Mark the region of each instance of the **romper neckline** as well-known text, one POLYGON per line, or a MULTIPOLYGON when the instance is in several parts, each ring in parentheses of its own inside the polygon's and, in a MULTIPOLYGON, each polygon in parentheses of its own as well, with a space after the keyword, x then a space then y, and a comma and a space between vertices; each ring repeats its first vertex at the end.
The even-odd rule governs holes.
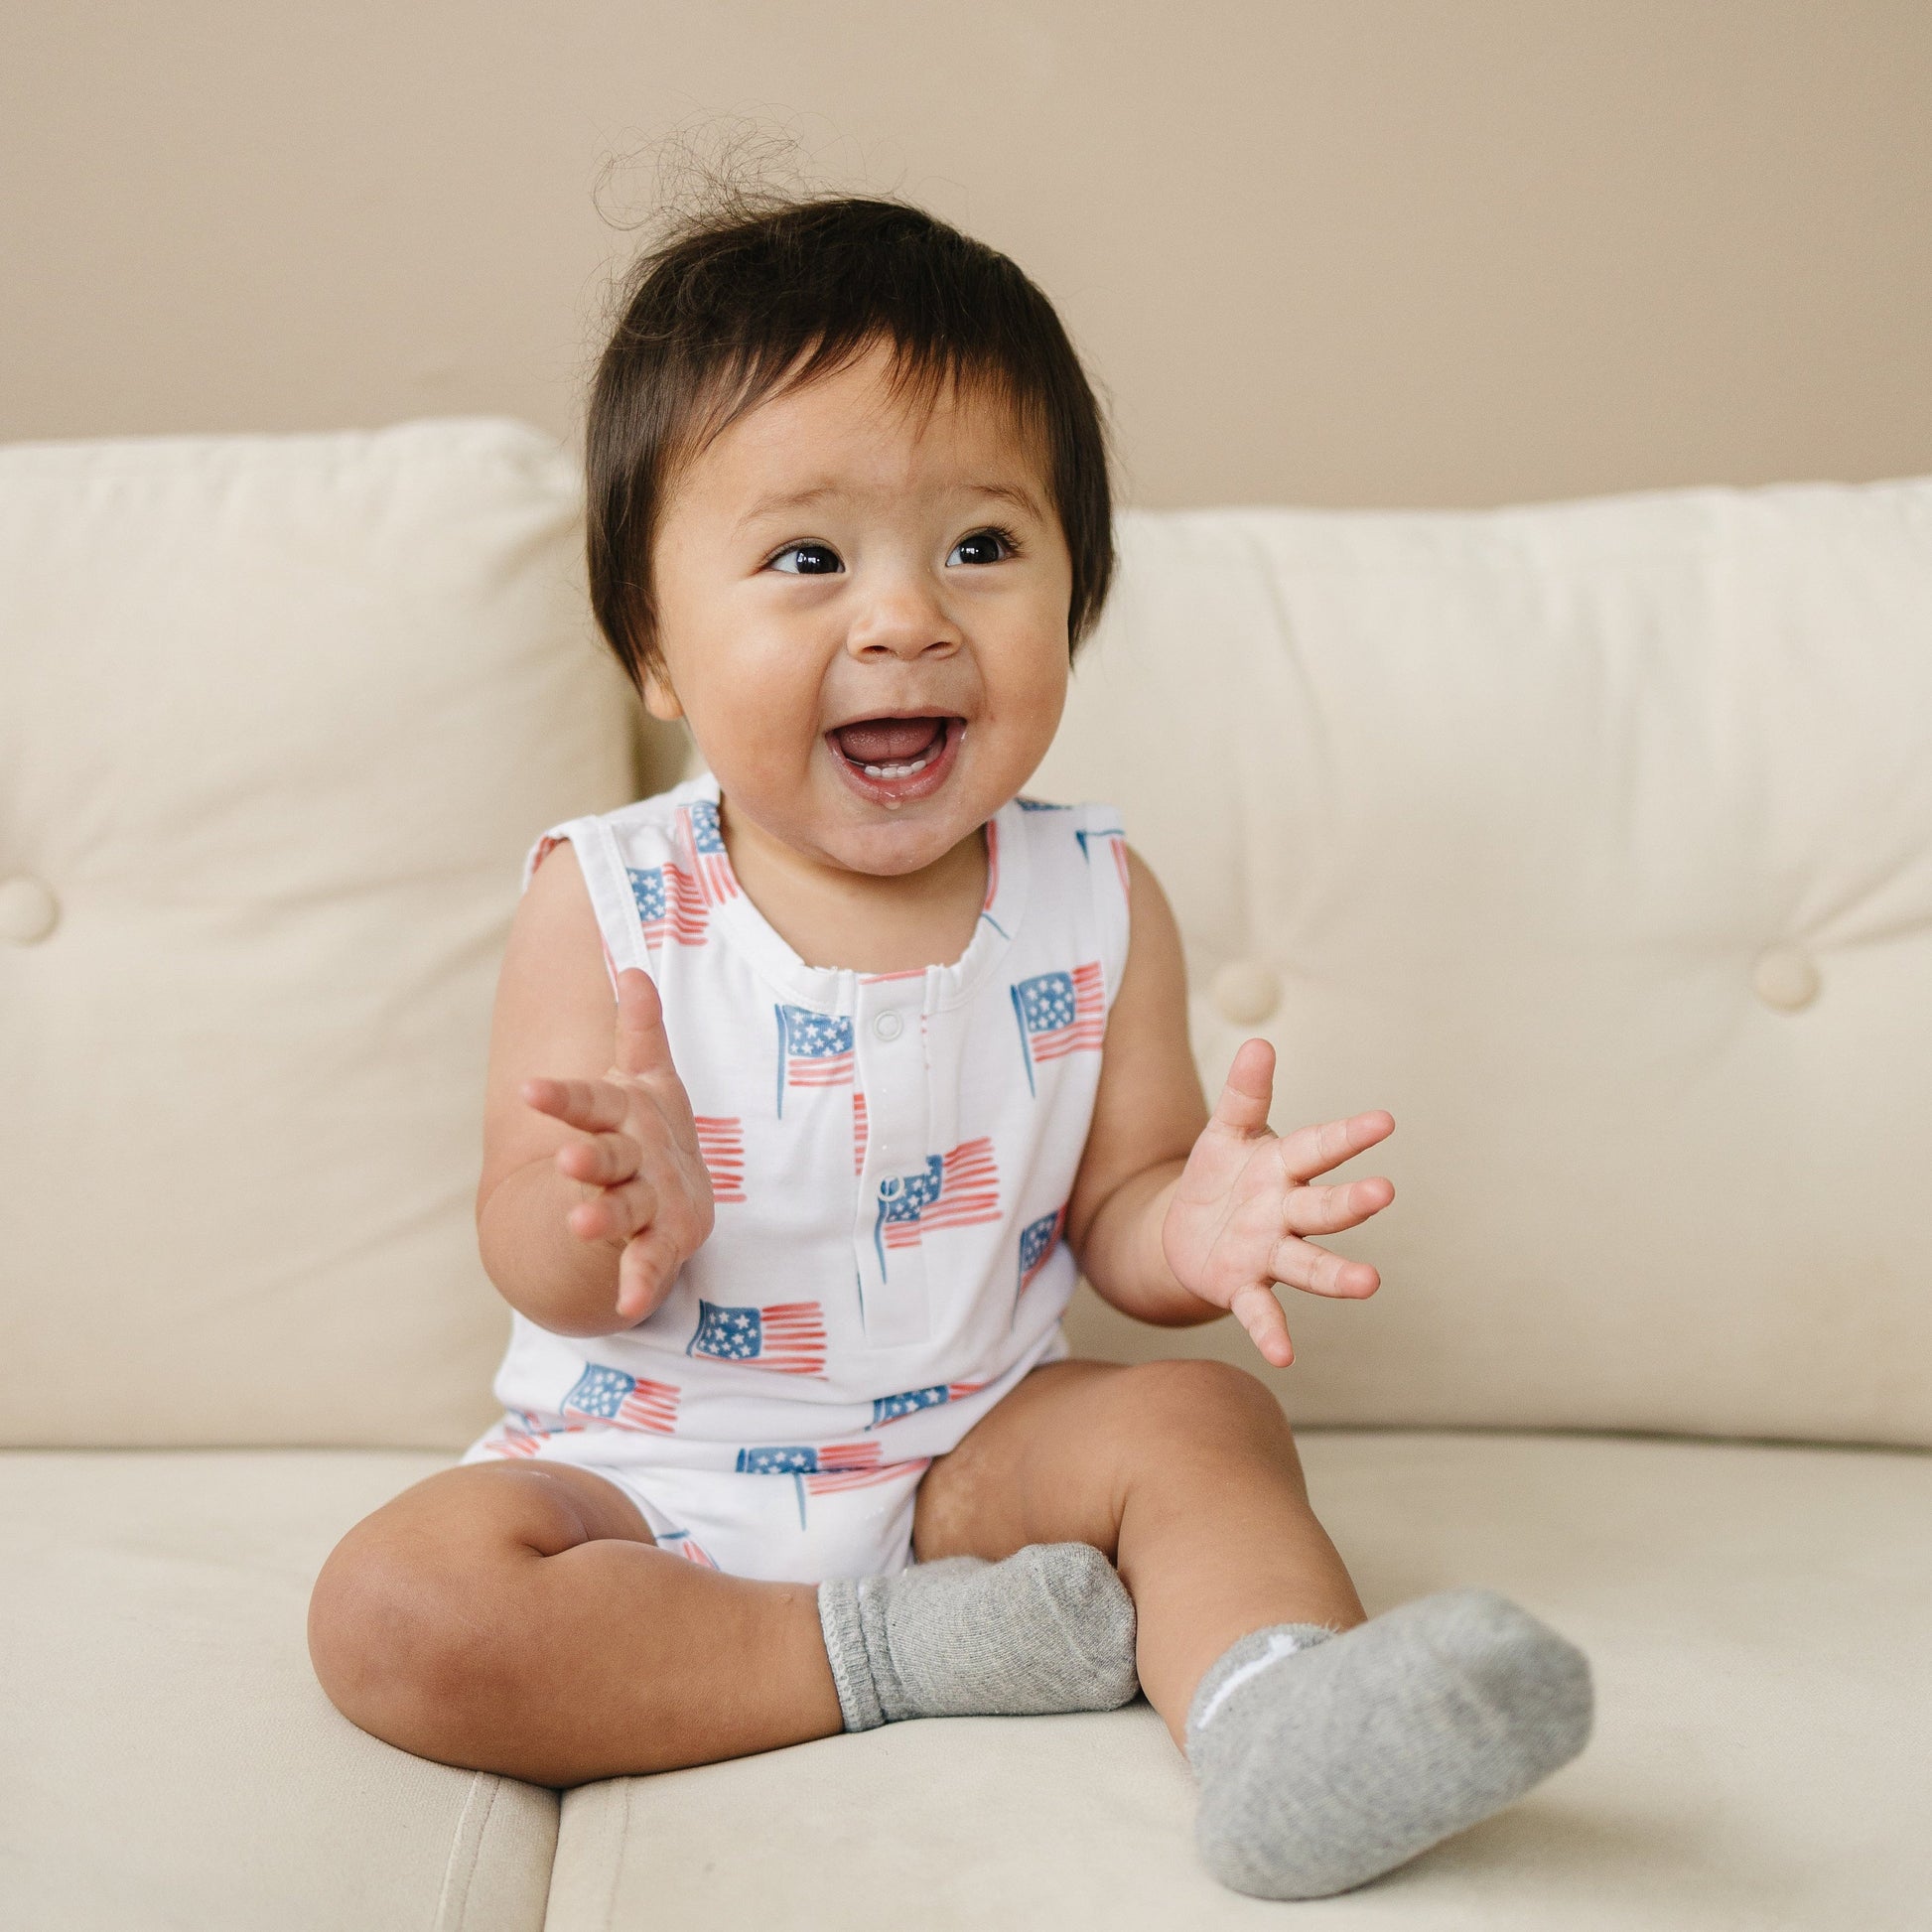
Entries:
MULTIPOLYGON (((923 981, 922 1011, 941 1011, 965 1004, 1004 958, 1025 916, 1030 871, 1025 815, 1017 799, 1009 799, 986 823, 989 888, 970 942, 957 960, 887 974, 867 974, 848 967, 814 967, 806 963, 756 906, 738 879, 728 851, 723 856, 733 891, 713 911, 713 917, 741 951, 792 1002, 831 1014, 852 1015, 857 1009, 860 987, 923 981)), ((722 792, 714 773, 704 771, 677 788, 687 799, 719 804, 722 792)))

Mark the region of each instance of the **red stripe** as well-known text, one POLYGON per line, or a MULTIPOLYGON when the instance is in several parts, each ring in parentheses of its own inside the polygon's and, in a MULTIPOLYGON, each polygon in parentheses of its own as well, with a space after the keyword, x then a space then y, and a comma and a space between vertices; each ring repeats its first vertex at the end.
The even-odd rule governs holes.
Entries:
POLYGON ((701 1155, 711 1175, 715 1202, 723 1203, 743 1202, 746 1198, 744 1190, 744 1153, 741 1117, 693 1117, 701 1155))
POLYGON ((788 1054, 786 1060, 786 1087, 827 1086, 849 1084, 853 1077, 853 1054, 849 1051, 837 1055, 817 1057, 788 1054))
MULTIPOLYGON (((930 1464, 932 1457, 908 1461, 888 1463, 872 1466, 823 1470, 805 1475, 804 1480, 809 1493, 817 1494, 872 1485, 893 1480, 908 1468, 922 1470, 930 1464)), ((882 1446, 875 1444, 861 1446, 878 1451, 882 1446)), ((820 1449, 821 1457, 829 1451, 820 1449)))
POLYGON ((640 1379, 619 1408, 617 1419, 619 1423, 662 1434, 674 1433, 674 1423, 681 1393, 674 1385, 640 1379))

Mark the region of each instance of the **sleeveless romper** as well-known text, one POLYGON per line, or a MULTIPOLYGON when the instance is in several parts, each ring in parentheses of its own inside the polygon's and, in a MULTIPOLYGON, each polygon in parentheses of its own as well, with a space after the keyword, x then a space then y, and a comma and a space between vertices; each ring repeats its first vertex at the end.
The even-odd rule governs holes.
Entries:
POLYGON ((645 1320, 605 1337, 560 1337, 518 1314, 493 1390, 508 1414, 463 1457, 564 1460, 610 1477, 633 1499, 661 1547, 736 1575, 800 1582, 891 1573, 909 1562, 913 1499, 923 1471, 1035 1366, 1070 1353, 1059 1323, 1077 1275, 1063 1236, 1065 1208, 1091 1124, 1105 1025, 1127 956, 1128 906, 1123 829, 1111 807, 1011 799, 986 825, 989 889, 972 940, 957 962, 884 976, 806 966, 739 889, 719 829, 717 780, 707 773, 655 797, 550 827, 527 852, 522 887, 553 843, 572 840, 595 908, 610 976, 634 965, 651 974, 714 1187, 715 1230, 645 1320))

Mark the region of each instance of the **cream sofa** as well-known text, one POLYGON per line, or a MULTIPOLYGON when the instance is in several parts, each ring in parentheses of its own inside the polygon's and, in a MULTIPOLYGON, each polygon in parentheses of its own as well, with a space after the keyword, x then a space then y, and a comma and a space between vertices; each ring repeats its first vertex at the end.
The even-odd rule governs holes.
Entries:
POLYGON ((1368 1928, 1926 1928, 1932 1917, 1932 483, 1696 492, 1471 515, 1203 512, 1127 516, 1122 583, 1037 791, 1113 798, 1177 905, 1189 947, 1197 1052, 1211 1082, 1249 1029, 1281 1046, 1278 1124, 1388 1104, 1397 1207, 1351 1243, 1387 1276, 1371 1304, 1292 1308, 1301 1361, 1274 1375, 1233 1328, 1136 1329, 1084 1297, 1067 1319, 1076 1349, 1132 1357, 1209 1350, 1268 1374, 1300 1426, 1316 1500, 1373 1608, 1463 1582, 1514 1594, 1590 1651, 1600 1699, 1592 1747, 1521 1806, 1352 1896, 1292 1908, 1221 1891, 1193 1861, 1189 1776, 1154 1713, 917 1723, 709 1767, 557 1793, 412 1759, 341 1721, 310 1676, 302 1627, 310 1581, 339 1533, 479 1430, 506 1319, 477 1262, 471 1219, 487 1010, 523 848, 541 826, 668 782, 683 749, 648 736, 587 630, 568 459, 519 424, 470 419, 328 437, 137 441, 0 451, 0 1922, 12 1932, 431 1927, 485 1932, 766 1926, 1214 1928, 1287 1921, 1368 1928))

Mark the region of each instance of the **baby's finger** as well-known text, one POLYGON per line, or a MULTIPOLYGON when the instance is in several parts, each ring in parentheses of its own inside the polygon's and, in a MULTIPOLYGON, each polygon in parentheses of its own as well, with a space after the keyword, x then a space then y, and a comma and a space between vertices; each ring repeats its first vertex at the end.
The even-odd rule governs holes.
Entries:
POLYGON ((628 1323, 641 1319, 652 1305, 661 1287, 676 1270, 680 1262, 674 1244, 666 1231, 651 1226, 627 1243, 620 1258, 617 1313, 628 1323))
POLYGON ((1231 1299, 1230 1309, 1250 1335, 1258 1349, 1273 1366, 1286 1367, 1294 1361, 1294 1352, 1284 1312, 1271 1288, 1263 1285, 1253 1285, 1237 1291, 1231 1299))
POLYGON ((615 1067, 620 1071, 636 1076, 676 1073, 664 1025, 661 998, 648 974, 635 967, 622 970, 617 977, 618 1003, 615 1067))
POLYGON ((639 1170, 642 1152, 636 1140, 623 1133, 605 1133, 584 1141, 571 1142, 556 1152, 555 1161, 559 1170, 570 1177, 588 1183, 609 1186, 620 1184, 631 1178, 639 1170))
POLYGON ((1280 1156, 1286 1173, 1296 1181, 1305 1181, 1331 1169, 1387 1137, 1396 1127, 1392 1116, 1385 1110, 1377 1110, 1341 1120, 1335 1120, 1298 1130, 1281 1141, 1280 1156))
POLYGON ((519 1090, 524 1102, 536 1110, 592 1134, 611 1130, 622 1125, 628 1100, 621 1090, 606 1080, 560 1080, 537 1077, 523 1081, 519 1090))
POLYGON ((1300 1235, 1332 1233, 1354 1227, 1389 1205, 1394 1197, 1393 1183, 1381 1175, 1329 1186, 1300 1186, 1291 1191, 1286 1202, 1285 1221, 1289 1232, 1300 1235))
POLYGON ((658 1204, 657 1192, 641 1175, 621 1186, 606 1189, 594 1198, 575 1204, 566 1215, 566 1224, 578 1238, 589 1241, 631 1238, 655 1216, 658 1204))
POLYGON ((1275 1055, 1271 1042, 1258 1037, 1244 1041, 1231 1062, 1226 1081, 1212 1113, 1212 1123, 1243 1136, 1254 1136, 1266 1131, 1271 1100, 1275 1055))
POLYGON ((1333 1299, 1365 1299, 1379 1288, 1380 1278, 1376 1268, 1364 1262, 1348 1261, 1319 1246, 1291 1236, 1277 1243, 1269 1264, 1272 1279, 1301 1290, 1333 1299))

